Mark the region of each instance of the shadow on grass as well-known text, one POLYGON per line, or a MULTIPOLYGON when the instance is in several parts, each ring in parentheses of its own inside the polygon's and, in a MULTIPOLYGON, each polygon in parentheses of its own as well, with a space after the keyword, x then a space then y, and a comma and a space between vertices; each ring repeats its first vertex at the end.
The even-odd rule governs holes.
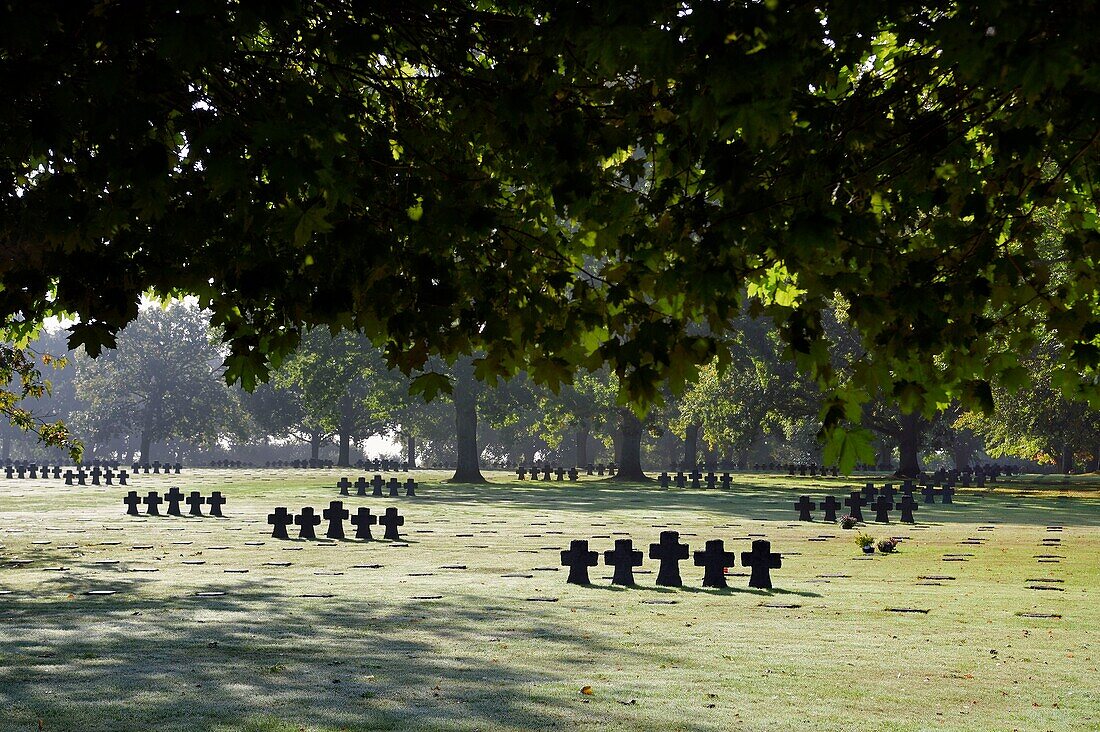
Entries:
MULTIPOLYGON (((509 644, 535 638, 548 656, 570 658, 640 656, 637 649, 610 646, 578 631, 571 622, 537 606, 514 608, 485 605, 482 600, 453 595, 444 600, 391 602, 381 606, 339 598, 294 598, 255 581, 227 588, 225 595, 198 597, 194 592, 169 600, 154 600, 141 594, 143 579, 136 578, 116 595, 88 598, 86 582, 60 575, 45 582, 40 596, 68 598, 54 601, 3 601, 0 612, 0 729, 41 729, 122 730, 252 729, 257 730, 465 730, 490 728, 529 729, 570 724, 570 705, 550 696, 559 680, 521 653, 510 655, 509 644), (491 643, 496 653, 464 653, 463 648, 491 643)), ((684 722, 678 727, 689 732, 711 729, 684 722)))

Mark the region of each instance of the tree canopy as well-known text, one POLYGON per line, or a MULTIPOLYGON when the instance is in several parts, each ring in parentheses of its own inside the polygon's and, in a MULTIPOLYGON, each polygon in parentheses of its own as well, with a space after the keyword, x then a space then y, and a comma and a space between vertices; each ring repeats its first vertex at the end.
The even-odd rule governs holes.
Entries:
MULTIPOLYGON (((295 348, 304 329, 319 325, 362 331, 407 373, 433 357, 479 353, 474 372, 484 381, 525 370, 535 383, 555 387, 580 370, 611 366, 625 397, 643 405, 658 398, 663 380, 677 393, 709 360, 725 358, 734 320, 745 311, 775 320, 788 355, 825 390, 824 426, 859 420, 860 406, 876 392, 928 413, 959 399, 968 407, 992 408, 991 380, 1019 381, 1040 327, 1058 343, 1055 382, 1074 397, 1100 399, 1100 296, 1097 167, 1100 157, 1097 4, 1024 1, 849 3, 615 1, 569 4, 536 1, 363 3, 350 0, 188 0, 170 5, 48 0, 0 7, 0 243, 0 317, 16 337, 57 313, 77 316, 69 342, 95 355, 137 312, 141 294, 194 294, 226 334, 228 377, 251 387, 295 348), (821 314, 830 309, 859 334, 867 356, 842 378, 832 368, 821 314)), ((434 374, 424 374, 413 389, 448 388, 434 374)))

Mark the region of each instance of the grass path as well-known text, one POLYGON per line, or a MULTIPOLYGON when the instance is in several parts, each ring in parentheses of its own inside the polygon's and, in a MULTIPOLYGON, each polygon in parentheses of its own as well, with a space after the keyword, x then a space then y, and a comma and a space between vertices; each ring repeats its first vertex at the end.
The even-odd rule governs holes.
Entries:
POLYGON ((287 542, 270 539, 266 516, 274 506, 324 508, 335 496, 340 471, 191 471, 179 476, 138 476, 134 490, 224 491, 226 519, 126 517, 122 489, 0 479, 0 687, 0 730, 360 730, 686 730, 1100 730, 1100 482, 1015 481, 985 492, 960 491, 953 506, 920 506, 916 525, 869 525, 865 531, 904 537, 898 555, 862 558, 847 532, 832 524, 794 522, 797 495, 842 497, 857 481, 742 475, 731 491, 668 491, 587 481, 572 485, 519 482, 501 473, 484 487, 442 485, 443 473, 422 472, 418 499, 345 498, 348 508, 398 506, 407 520, 405 542, 287 542), (558 554, 571 538, 589 538, 600 551, 627 535, 645 552, 664 527, 678 530, 694 551, 710 538, 724 538, 727 550, 747 551, 753 534, 765 534, 784 558, 772 593, 748 590, 744 567, 732 568, 728 592, 701 589, 702 569, 683 563, 684 590, 655 587, 656 563, 647 559, 636 590, 609 587, 610 568, 594 567, 590 589, 566 585, 558 554))

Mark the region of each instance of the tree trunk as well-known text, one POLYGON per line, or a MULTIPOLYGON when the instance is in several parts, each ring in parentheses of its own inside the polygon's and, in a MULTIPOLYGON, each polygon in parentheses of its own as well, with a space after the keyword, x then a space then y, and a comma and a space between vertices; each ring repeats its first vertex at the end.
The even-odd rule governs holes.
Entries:
POLYGON ((582 424, 576 429, 576 467, 582 470, 588 463, 588 452, 589 430, 587 424, 582 424))
POLYGON ((310 437, 310 453, 311 459, 315 461, 319 459, 319 452, 322 439, 320 433, 313 433, 310 437))
POLYGON ((686 470, 694 471, 698 463, 698 442, 699 424, 692 424, 687 427, 684 442, 684 449, 686 470))
POLYGON ((410 435, 407 438, 407 450, 406 457, 409 469, 412 469, 416 467, 416 440, 414 436, 410 435))
POLYGON ((1061 467, 1062 473, 1067 475, 1072 473, 1073 469, 1073 451, 1068 441, 1064 441, 1062 447, 1061 467))
POLYGON ((156 418, 156 412, 159 411, 161 396, 155 393, 150 395, 149 400, 146 404, 143 416, 143 423, 140 441, 140 453, 139 462, 146 464, 152 464, 151 448, 152 444, 152 433, 156 418))
POLYGON ((350 467, 350 442, 351 444, 350 433, 346 430, 340 431, 339 450, 337 464, 338 467, 350 467))
POLYGON ((450 482, 455 483, 486 483, 479 469, 479 450, 477 444, 477 405, 480 388, 472 373, 472 365, 469 359, 465 359, 455 365, 455 381, 453 395, 456 423, 457 462, 456 471, 450 482))
POLYGON ((924 428, 923 419, 917 411, 910 414, 901 414, 899 420, 901 431, 899 439, 899 465, 896 475, 909 478, 915 477, 920 473, 919 454, 924 428))
POLYGON ((614 479, 623 482, 640 482, 649 480, 642 470, 640 461, 641 453, 642 423, 629 408, 623 408, 620 413, 620 459, 618 463, 618 470, 614 479))
POLYGON ((878 444, 878 449, 876 455, 876 464, 875 468, 880 469, 889 469, 892 465, 892 448, 886 440, 880 440, 878 444))

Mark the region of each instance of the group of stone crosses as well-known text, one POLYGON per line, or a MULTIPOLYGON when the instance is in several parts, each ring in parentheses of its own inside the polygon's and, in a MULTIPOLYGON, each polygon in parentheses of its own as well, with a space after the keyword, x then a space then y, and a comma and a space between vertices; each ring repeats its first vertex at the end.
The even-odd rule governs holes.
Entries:
MULTIPOLYGON (((650 544, 648 558, 660 561, 656 585, 678 587, 683 586, 678 563, 689 558, 689 545, 679 543, 679 533, 675 531, 662 531, 659 542, 650 544)), ((728 588, 725 572, 726 568, 735 566, 736 554, 725 550, 722 539, 705 541, 705 550, 693 552, 694 566, 704 567, 703 587, 728 588)), ((766 540, 753 540, 751 552, 741 552, 741 564, 751 569, 749 584, 751 588, 772 589, 770 570, 781 568, 781 554, 771 552, 770 542, 766 540)), ((617 539, 614 549, 604 551, 604 565, 615 567, 611 584, 629 586, 635 585, 633 569, 643 564, 642 552, 633 548, 632 539, 617 539)), ((561 551, 561 565, 569 567, 568 583, 589 585, 588 567, 598 566, 598 552, 589 550, 589 540, 572 540, 569 549, 561 551)))
POLYGON ((285 507, 276 507, 273 513, 269 514, 267 521, 273 528, 271 536, 277 539, 289 539, 287 527, 293 525, 299 526, 298 539, 316 539, 315 527, 321 523, 323 517, 328 523, 325 537, 332 539, 346 539, 342 522, 350 517, 351 524, 356 527, 355 539, 372 540, 371 526, 376 524, 385 527, 384 538, 390 540, 400 540, 399 527, 404 526, 404 517, 400 516, 397 508, 389 507, 381 517, 371 513, 369 508, 359 507, 353 516, 341 501, 333 500, 319 517, 313 507, 303 507, 296 517, 285 507))
MULTIPOLYGON (((401 485, 397 478, 391 477, 387 483, 380 474, 375 474, 372 480, 368 483, 361 475, 353 485, 345 475, 337 484, 341 496, 350 496, 349 489, 353 487, 357 490, 355 495, 363 497, 367 496, 366 488, 369 484, 372 488, 371 497, 384 497, 383 487, 388 488, 388 497, 400 497, 400 491, 401 485)), ((416 497, 417 482, 410 477, 404 482, 405 497, 416 497)))
MULTIPOLYGON (((552 468, 548 465, 528 467, 522 465, 516 468, 517 479, 521 481, 526 479, 529 473, 531 480, 539 480, 541 475, 541 479, 545 481, 552 481, 552 473, 558 482, 564 482, 567 476, 569 481, 577 481, 581 471, 576 467, 565 468, 561 467, 552 468)), ((589 464, 585 466, 585 474, 589 476, 596 475, 601 477, 605 474, 613 478, 617 469, 614 463, 607 465, 601 464, 589 464)))
MULTIPOLYGON (((890 484, 886 484, 881 490, 868 482, 861 491, 854 491, 842 502, 848 509, 848 514, 858 521, 864 522, 862 507, 866 506, 875 511, 875 523, 890 523, 890 511, 897 509, 901 512, 900 521, 904 523, 916 523, 913 514, 919 507, 918 502, 913 495, 916 487, 912 481, 906 479, 901 488, 901 499, 895 502, 898 491, 890 484)), ((801 521, 813 521, 812 512, 820 507, 824 512, 823 520, 829 522, 837 522, 837 511, 841 506, 834 496, 827 496, 820 506, 811 500, 810 496, 804 495, 794 505, 801 521)), ((953 504, 954 486, 946 483, 939 491, 930 483, 924 485, 920 490, 925 504, 934 504, 937 493, 941 496, 941 504, 953 504)))
POLYGON ((163 464, 158 461, 151 463, 133 463, 131 466, 132 474, 137 474, 143 472, 146 474, 168 474, 172 473, 176 474, 180 474, 182 469, 182 464, 178 462, 174 464, 163 464))
POLYGON ((790 464, 786 465, 788 477, 797 475, 801 477, 815 477, 820 474, 822 477, 826 476, 839 477, 839 469, 835 466, 828 467, 820 466, 820 467, 813 463, 808 465, 802 464, 790 464))
POLYGON ((178 487, 173 486, 165 494, 163 498, 155 491, 150 491, 144 498, 140 497, 136 491, 129 491, 124 499, 127 509, 127 515, 136 516, 141 515, 138 509, 139 504, 146 504, 146 515, 153 516, 161 516, 159 506, 163 503, 167 503, 167 508, 164 515, 175 516, 183 516, 180 506, 180 502, 186 502, 189 507, 188 515, 200 517, 204 516, 201 508, 205 503, 209 508, 209 515, 215 517, 224 517, 221 508, 226 502, 220 491, 213 491, 209 497, 203 497, 199 491, 193 491, 186 497, 180 491, 178 487))
POLYGON ((664 489, 669 488, 670 484, 678 488, 685 488, 690 487, 696 489, 704 487, 708 489, 714 489, 720 484, 722 489, 728 490, 731 486, 732 478, 730 472, 724 472, 720 477, 713 471, 708 472, 705 476, 697 469, 687 474, 681 470, 677 472, 675 476, 671 476, 666 472, 662 472, 658 479, 659 486, 664 489))
POLYGON ((118 479, 118 484, 124 486, 128 484, 129 474, 124 469, 115 473, 109 465, 103 468, 96 464, 88 473, 83 465, 77 467, 75 472, 71 469, 65 469, 63 474, 61 465, 48 466, 44 464, 40 466, 34 463, 27 465, 6 465, 5 470, 6 478, 31 479, 48 479, 52 476, 55 480, 63 478, 66 486, 79 485, 114 485, 114 481, 118 479))

